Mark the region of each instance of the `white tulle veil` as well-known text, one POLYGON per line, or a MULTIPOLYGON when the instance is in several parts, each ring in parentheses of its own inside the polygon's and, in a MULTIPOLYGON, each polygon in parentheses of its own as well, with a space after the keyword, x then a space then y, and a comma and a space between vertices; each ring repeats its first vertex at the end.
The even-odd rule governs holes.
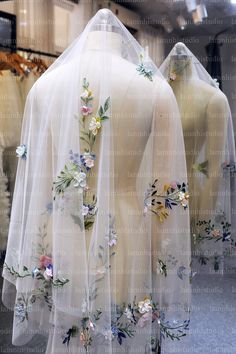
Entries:
POLYGON ((184 131, 188 173, 189 186, 191 197, 191 206, 190 210, 193 239, 193 259, 197 262, 194 266, 197 271, 212 272, 222 272, 227 271, 234 265, 235 243, 235 223, 232 214, 235 207, 235 145, 231 112, 226 96, 222 93, 216 80, 211 77, 200 62, 188 48, 182 43, 177 43, 160 67, 160 71, 173 88, 179 107, 184 131))
POLYGON ((100 353, 135 352, 150 353, 157 349, 157 343, 160 338, 181 338, 187 330, 190 295, 190 256, 188 200, 184 146, 178 110, 173 94, 154 64, 120 21, 108 10, 100 10, 88 24, 83 32, 34 85, 27 98, 20 146, 17 150, 19 160, 4 273, 3 303, 14 310, 13 343, 18 346, 27 343, 35 333, 49 335, 47 353, 72 353, 87 352, 100 353), (119 130, 121 125, 135 128, 137 121, 146 128, 148 135, 131 133, 129 140, 126 129, 119 130), (139 141, 144 142, 144 148, 139 153, 135 144, 139 141), (126 149, 130 141, 134 146, 133 156, 126 149), (161 100, 165 105, 164 113, 159 114, 161 100), (145 117, 142 107, 147 107, 145 117), (129 87, 124 87, 129 79, 129 87), (116 56, 117 46, 120 53, 116 56), (148 116, 152 118, 149 125, 148 116))

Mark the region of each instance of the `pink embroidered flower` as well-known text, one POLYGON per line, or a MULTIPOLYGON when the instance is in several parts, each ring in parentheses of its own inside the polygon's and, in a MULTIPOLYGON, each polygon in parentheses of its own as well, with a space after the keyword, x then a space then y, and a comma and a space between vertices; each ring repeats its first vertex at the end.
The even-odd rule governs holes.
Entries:
POLYGON ((86 116, 92 113, 92 107, 90 106, 86 106, 84 104, 81 108, 81 112, 83 116, 86 116))
POLYGON ((169 79, 170 77, 170 81, 175 81, 177 77, 175 73, 173 72, 171 73, 169 79))
POLYGON ((150 311, 141 316, 139 320, 138 321, 137 325, 141 328, 145 327, 148 323, 151 323, 152 319, 152 312, 150 311))
POLYGON ((52 258, 48 256, 44 255, 40 257, 40 268, 48 268, 46 267, 50 265, 48 264, 52 264, 52 258))
POLYGON ((170 183, 171 188, 176 189, 177 187, 177 183, 175 182, 171 182, 171 185, 170 183))
POLYGON ((215 229, 215 231, 214 229, 212 233, 213 237, 219 237, 220 235, 220 230, 219 229, 215 229))

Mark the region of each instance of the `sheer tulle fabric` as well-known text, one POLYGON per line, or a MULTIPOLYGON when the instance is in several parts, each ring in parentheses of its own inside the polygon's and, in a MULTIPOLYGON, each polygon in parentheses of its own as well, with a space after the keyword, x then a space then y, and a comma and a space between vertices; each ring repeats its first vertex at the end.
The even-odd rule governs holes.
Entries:
POLYGON ((14 309, 13 344, 20 345, 27 343, 36 332, 49 335, 47 353, 108 352, 151 353, 160 335, 160 327, 164 336, 169 326, 177 336, 188 328, 188 316, 190 296, 190 250, 188 210, 181 206, 178 183, 186 183, 185 153, 178 110, 172 91, 162 78, 157 69, 139 45, 115 16, 108 10, 98 12, 88 24, 81 35, 34 85, 27 97, 21 141, 21 145, 7 251, 3 274, 4 278, 3 300, 5 305, 14 309), (147 197, 147 191, 157 178, 159 190, 164 190, 159 200, 165 199, 171 183, 177 197, 176 203, 162 222, 151 210, 150 200, 159 192, 147 197))
POLYGON ((196 57, 183 43, 177 43, 159 69, 171 85, 178 103, 182 121, 184 134, 190 194, 193 196, 190 200, 190 211, 194 250, 194 266, 198 271, 211 272, 223 271, 231 266, 232 257, 235 252, 235 225, 231 214, 235 204, 235 146, 231 113, 227 98, 220 90, 216 81, 212 79, 196 57))

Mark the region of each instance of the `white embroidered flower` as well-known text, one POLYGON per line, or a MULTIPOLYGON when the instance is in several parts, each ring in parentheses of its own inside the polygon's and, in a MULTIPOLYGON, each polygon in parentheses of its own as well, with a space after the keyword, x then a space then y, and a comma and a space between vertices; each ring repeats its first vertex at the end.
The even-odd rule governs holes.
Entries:
POLYGON ((87 310, 87 303, 85 299, 82 303, 81 308, 82 313, 85 313, 87 310))
POLYGON ((82 210, 82 214, 83 216, 87 216, 89 212, 89 207, 85 205, 83 205, 82 210))
POLYGON ((128 308, 126 308, 124 312, 124 313, 128 320, 132 320, 133 316, 131 310, 128 308))
POLYGON ((107 270, 105 266, 103 266, 101 267, 96 269, 96 275, 102 275, 106 274, 107 270))
POLYGON ((105 330, 103 333, 104 336, 106 340, 113 341, 111 340, 115 337, 114 336, 112 332, 112 330, 105 330))
POLYGON ((110 229, 109 231, 109 235, 108 233, 105 237, 108 241, 109 248, 110 247, 114 247, 112 246, 116 245, 117 241, 117 234, 115 230, 114 229, 110 229))
POLYGON ((86 174, 83 172, 75 172, 73 177, 74 177, 75 180, 74 187, 78 187, 83 189, 86 188, 87 185, 86 180, 86 174))
POLYGON ((180 201, 182 206, 185 207, 189 206, 188 205, 189 194, 186 192, 185 193, 181 191, 180 191, 178 195, 179 201, 180 201))
POLYGON ((89 321, 89 328, 93 330, 94 332, 95 329, 95 325, 94 324, 90 319, 89 321))
POLYGON ((148 298, 147 298, 143 301, 141 301, 138 303, 139 311, 142 315, 143 314, 148 312, 152 309, 151 300, 148 298))
POLYGON ((101 119, 98 117, 93 117, 90 122, 89 126, 89 130, 91 131, 93 135, 97 135, 98 132, 101 127, 101 119))
POLYGON ((147 204, 146 206, 145 204, 143 211, 143 215, 145 216, 147 214, 148 210, 147 204))
POLYGON ((47 267, 44 273, 44 277, 46 280, 50 280, 53 276, 53 271, 52 267, 47 267))
POLYGON ((93 159, 89 156, 90 157, 86 157, 84 161, 86 167, 91 168, 94 166, 94 159, 93 159))
POLYGON ((27 148, 25 144, 23 144, 21 145, 16 148, 16 153, 18 158, 26 159, 27 153, 27 148))

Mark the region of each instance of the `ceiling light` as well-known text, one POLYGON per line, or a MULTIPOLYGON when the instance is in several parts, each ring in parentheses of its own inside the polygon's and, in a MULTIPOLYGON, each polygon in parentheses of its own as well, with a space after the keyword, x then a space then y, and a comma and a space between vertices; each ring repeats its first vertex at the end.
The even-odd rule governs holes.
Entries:
POLYGON ((177 20, 177 22, 179 26, 181 29, 182 30, 184 30, 185 29, 187 25, 187 21, 185 19, 182 15, 179 15, 176 20, 177 20))
POLYGON ((197 7, 196 0, 185 0, 188 12, 192 12, 196 10, 197 7))
POLYGON ((231 0, 232 5, 233 4, 236 4, 236 0, 231 0))
POLYGON ((201 23, 202 23, 202 18, 200 13, 196 10, 192 12, 192 18, 195 25, 197 25, 201 23))
MULTIPOLYGON (((207 18, 208 16, 207 10, 205 4, 202 3, 197 6, 197 10, 199 17, 201 17, 203 19, 207 18)), ((236 3, 236 0, 235 1, 236 3)))

